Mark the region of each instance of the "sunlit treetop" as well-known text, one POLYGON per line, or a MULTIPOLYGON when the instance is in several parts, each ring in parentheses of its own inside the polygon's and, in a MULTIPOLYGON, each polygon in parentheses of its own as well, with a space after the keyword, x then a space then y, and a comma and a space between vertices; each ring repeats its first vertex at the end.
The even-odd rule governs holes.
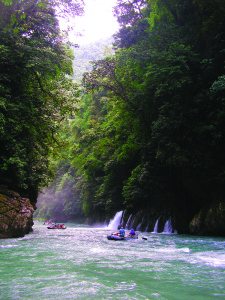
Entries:
POLYGON ((83 8, 84 4, 83 0, 44 0, 40 1, 36 0, 0 0, 0 27, 14 27, 12 28, 20 27, 22 23, 27 23, 29 15, 33 14, 37 12, 40 14, 46 11, 59 20, 63 18, 67 21, 71 18, 73 18, 77 16, 81 16, 84 12, 83 8))
POLYGON ((114 16, 118 18, 117 19, 118 23, 122 26, 131 26, 140 19, 143 18, 143 9, 147 7, 148 5, 148 0, 117 0, 117 4, 114 8, 114 16))

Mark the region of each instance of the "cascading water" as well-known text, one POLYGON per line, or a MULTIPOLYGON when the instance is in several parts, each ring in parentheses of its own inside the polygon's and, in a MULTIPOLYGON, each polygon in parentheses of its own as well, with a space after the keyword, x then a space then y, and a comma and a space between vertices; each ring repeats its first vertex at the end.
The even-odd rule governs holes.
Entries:
POLYGON ((142 223, 139 223, 137 227, 136 226, 136 231, 139 231, 141 228, 142 223))
POLYGON ((139 231, 141 228, 142 223, 143 223, 144 218, 143 217, 141 221, 136 227, 136 231, 139 231))
MULTIPOLYGON (((138 232, 141 228, 142 224, 144 220, 144 216, 141 221, 136 228, 136 229, 138 232)), ((147 231, 146 229, 145 231, 147 231)))
POLYGON ((149 223, 148 223, 145 229, 145 232, 147 232, 149 225, 149 223))
POLYGON ((130 215, 126 224, 125 229, 129 229, 131 221, 132 215, 130 215))
POLYGON ((122 215, 123 211, 119 211, 121 212, 117 212, 113 219, 111 219, 107 228, 109 229, 116 230, 118 229, 118 227, 121 223, 122 215))
POLYGON ((171 220, 171 218, 169 218, 164 227, 163 233, 170 234, 171 234, 173 230, 171 220))
POLYGON ((154 229, 152 233, 158 233, 158 224, 160 217, 159 217, 156 222, 155 227, 154 225, 154 229))

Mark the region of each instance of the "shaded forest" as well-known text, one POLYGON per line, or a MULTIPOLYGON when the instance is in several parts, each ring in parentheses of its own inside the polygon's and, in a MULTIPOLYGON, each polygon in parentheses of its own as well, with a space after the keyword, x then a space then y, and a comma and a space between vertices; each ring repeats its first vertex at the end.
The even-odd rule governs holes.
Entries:
MULTIPOLYGON (((219 235, 225 235, 225 173, 224 144, 225 130, 225 74, 224 70, 225 56, 225 0, 118 0, 113 10, 121 29, 114 35, 113 51, 106 51, 103 57, 92 62, 92 68, 83 74, 82 85, 74 86, 74 77, 63 76, 63 87, 67 92, 61 98, 61 93, 55 93, 57 104, 48 95, 48 102, 41 94, 47 95, 44 89, 52 89, 52 75, 55 83, 62 81, 60 70, 76 77, 76 67, 71 71, 73 58, 69 48, 63 48, 51 60, 49 72, 44 82, 45 67, 40 64, 40 69, 29 68, 35 72, 27 73, 28 79, 21 77, 24 87, 13 94, 11 106, 7 108, 7 126, 11 126, 6 135, 4 120, 1 135, 4 139, 5 148, 1 154, 2 177, 13 178, 18 175, 16 186, 28 191, 34 186, 36 192, 42 190, 45 194, 39 194, 37 217, 68 221, 107 222, 118 211, 124 210, 124 223, 131 215, 134 228, 142 222, 142 229, 148 225, 148 230, 152 231, 156 220, 160 217, 163 223, 171 217, 173 226, 180 233, 219 235), (48 188, 48 193, 42 188, 44 184, 40 179, 51 170, 55 172, 54 181, 45 183, 48 188), (69 98, 73 104, 67 106, 67 95, 75 88, 74 98, 69 98), (68 114, 55 118, 60 106, 68 114), (56 136, 60 140, 53 146, 47 142, 56 136), (34 112, 28 121, 24 116, 24 107, 29 113, 34 112), (12 110, 18 108, 11 124, 12 110), (37 172, 33 165, 38 167, 42 166, 41 172, 37 172), (37 102, 35 97, 37 90, 40 97, 37 102), (32 125, 31 119, 37 121, 37 126, 32 125), (40 106, 33 110, 35 102, 40 106), (7 149, 13 149, 13 154, 9 153, 7 149), (36 85, 29 78, 35 78, 36 85), (27 148, 28 140, 33 142, 27 148), (19 113, 17 102, 22 109, 19 113), (43 114, 35 113, 39 109, 43 114), (34 94, 32 105, 29 104, 34 94), (20 157, 20 164, 15 158, 20 157), (22 127, 21 119, 25 119, 22 127), (75 113, 71 114, 71 107, 75 113)), ((11 75, 5 71, 3 97, 7 96, 7 83, 11 75)), ((4 57, 8 55, 6 47, 8 41, 2 29, 4 57)))

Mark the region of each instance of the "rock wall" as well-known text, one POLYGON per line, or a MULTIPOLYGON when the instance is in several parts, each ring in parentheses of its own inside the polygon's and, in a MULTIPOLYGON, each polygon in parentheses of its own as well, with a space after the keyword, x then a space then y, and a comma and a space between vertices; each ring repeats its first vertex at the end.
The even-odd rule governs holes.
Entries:
POLYGON ((34 208, 31 204, 28 198, 23 198, 17 193, 13 191, 8 190, 6 186, 0 186, 0 239, 7 238, 23 237, 24 235, 29 233, 32 229, 33 223, 33 216, 34 208))
POLYGON ((127 226, 129 229, 133 228, 137 230, 152 232, 158 219, 158 233, 163 232, 166 222, 170 219, 173 230, 174 230, 180 234, 186 234, 208 236, 216 236, 225 237, 225 202, 222 196, 220 199, 216 198, 210 203, 206 204, 201 207, 195 212, 194 206, 191 206, 189 208, 185 209, 180 206, 173 206, 160 209, 157 206, 156 208, 152 207, 151 208, 147 207, 145 210, 135 211, 126 211, 123 215, 123 227, 127 226), (193 207, 193 211, 191 208, 193 207))
POLYGON ((209 205, 202 208, 198 214, 196 214, 190 224, 190 233, 194 235, 198 235, 219 236, 225 236, 225 203, 222 201, 215 201, 209 205))

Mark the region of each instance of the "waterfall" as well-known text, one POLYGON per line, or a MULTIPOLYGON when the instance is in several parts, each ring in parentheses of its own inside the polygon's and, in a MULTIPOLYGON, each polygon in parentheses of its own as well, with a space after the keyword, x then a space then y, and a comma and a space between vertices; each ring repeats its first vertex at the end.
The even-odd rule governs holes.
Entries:
POLYGON ((153 233, 158 233, 158 224, 160 217, 159 217, 156 222, 155 226, 154 227, 153 233))
POLYGON ((117 212, 113 219, 111 219, 107 228, 109 229, 116 230, 117 230, 119 225, 121 224, 121 220, 123 211, 119 211, 121 212, 117 212))
POLYGON ((141 228, 142 224, 144 220, 144 216, 141 221, 136 228, 136 231, 139 231, 141 228))
POLYGON ((125 229, 129 229, 130 223, 131 223, 132 213, 129 217, 125 227, 125 229))
POLYGON ((144 231, 147 232, 149 225, 149 223, 148 223, 144 231))
POLYGON ((169 218, 165 225, 163 233, 171 234, 173 230, 171 220, 171 218, 169 218))
POLYGON ((139 223, 137 227, 136 226, 136 231, 139 231, 141 227, 142 223, 139 223))

